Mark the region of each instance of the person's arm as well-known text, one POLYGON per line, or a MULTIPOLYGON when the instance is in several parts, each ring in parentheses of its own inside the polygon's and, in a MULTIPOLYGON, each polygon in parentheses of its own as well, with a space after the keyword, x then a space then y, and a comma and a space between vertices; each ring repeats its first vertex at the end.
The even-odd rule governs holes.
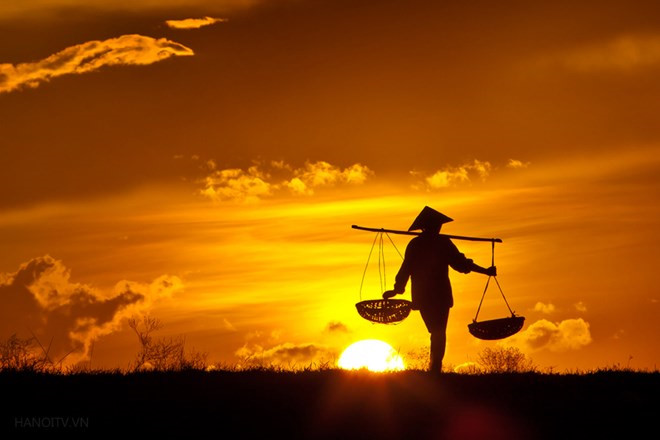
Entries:
POLYGON ((497 270, 496 266, 492 266, 488 268, 485 268, 478 265, 473 262, 471 262, 471 271, 479 273, 490 276, 497 276, 497 270))
POLYGON ((467 274, 471 272, 475 272, 490 276, 497 276, 497 270, 495 266, 485 268, 474 263, 472 259, 466 258, 464 254, 460 253, 456 246, 450 240, 450 266, 456 271, 467 274))

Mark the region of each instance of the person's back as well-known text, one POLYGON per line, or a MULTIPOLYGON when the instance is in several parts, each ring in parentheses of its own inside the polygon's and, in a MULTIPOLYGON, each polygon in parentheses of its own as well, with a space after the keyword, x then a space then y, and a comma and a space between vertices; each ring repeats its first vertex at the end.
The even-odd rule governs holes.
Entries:
POLYGON ((419 309, 436 306, 452 307, 453 303, 452 289, 449 278, 449 266, 460 272, 466 273, 470 271, 471 260, 466 259, 449 239, 436 233, 424 233, 411 240, 407 247, 404 262, 396 278, 395 291, 404 290, 409 276, 411 280, 411 292, 413 309, 419 309))

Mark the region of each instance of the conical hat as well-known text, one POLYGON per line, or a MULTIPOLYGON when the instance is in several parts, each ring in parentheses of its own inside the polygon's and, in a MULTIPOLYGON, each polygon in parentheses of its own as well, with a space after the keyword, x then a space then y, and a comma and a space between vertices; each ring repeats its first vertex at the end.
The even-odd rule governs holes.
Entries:
POLYGON ((426 205, 417 217, 412 224, 408 230, 411 231, 427 228, 432 228, 454 220, 437 211, 427 206, 426 205))

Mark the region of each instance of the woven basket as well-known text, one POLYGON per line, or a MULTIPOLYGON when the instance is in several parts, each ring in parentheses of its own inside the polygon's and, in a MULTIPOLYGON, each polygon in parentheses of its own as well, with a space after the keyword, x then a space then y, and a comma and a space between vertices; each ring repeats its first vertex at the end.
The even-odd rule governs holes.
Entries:
POLYGON ((387 324, 399 322, 406 318, 409 314, 411 309, 412 304, 409 300, 395 299, 383 299, 379 300, 368 300, 362 301, 356 304, 357 311, 363 318, 376 323, 382 323, 387 324))
POLYGON ((468 325, 469 332, 477 338, 485 340, 494 340, 506 338, 520 331, 524 323, 525 318, 521 316, 514 316, 516 315, 510 317, 484 321, 479 322, 475 321, 468 325))

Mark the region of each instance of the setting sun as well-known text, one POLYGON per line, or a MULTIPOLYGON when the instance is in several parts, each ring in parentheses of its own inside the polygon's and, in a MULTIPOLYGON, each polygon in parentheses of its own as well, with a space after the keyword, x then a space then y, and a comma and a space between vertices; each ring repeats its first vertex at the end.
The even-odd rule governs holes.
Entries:
POLYGON ((339 359, 338 366, 344 369, 360 369, 365 368, 373 372, 396 371, 406 369, 402 358, 390 345, 382 341, 370 339, 371 340, 362 340, 354 343, 345 349, 339 359))

